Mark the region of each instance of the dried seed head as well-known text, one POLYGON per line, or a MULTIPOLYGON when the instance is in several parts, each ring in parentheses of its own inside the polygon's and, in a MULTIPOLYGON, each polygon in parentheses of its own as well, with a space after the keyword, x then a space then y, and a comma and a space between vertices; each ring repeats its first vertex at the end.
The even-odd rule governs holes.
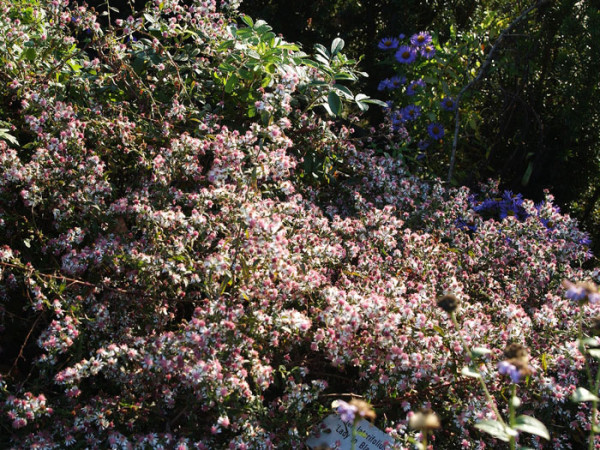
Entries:
POLYGON ((532 368, 529 366, 528 362, 521 359, 512 359, 508 361, 515 366, 519 372, 522 378, 523 377, 533 374, 532 368))
POLYGON ((456 295, 452 294, 445 294, 437 300, 437 305, 447 313, 450 314, 458 309, 460 301, 456 295))
POLYGON ((362 400, 353 398, 350 402, 350 405, 356 407, 358 415, 372 422, 376 418, 376 414, 372 406, 368 403, 362 400))
POLYGON ((504 355, 507 360, 511 360, 513 359, 522 361, 526 363, 529 361, 529 357, 528 353, 526 349, 523 345, 516 343, 511 343, 506 347, 504 351, 504 355))
POLYGON ((409 420, 409 426, 413 429, 421 431, 438 429, 441 425, 438 416, 430 409, 425 409, 420 412, 418 412, 412 415, 409 420))

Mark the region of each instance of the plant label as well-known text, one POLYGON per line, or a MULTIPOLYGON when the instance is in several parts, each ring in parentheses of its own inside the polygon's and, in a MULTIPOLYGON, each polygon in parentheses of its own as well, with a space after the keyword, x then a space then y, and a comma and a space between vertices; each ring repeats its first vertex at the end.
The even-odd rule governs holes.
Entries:
MULTIPOLYGON (((317 429, 306 442, 307 446, 312 449, 327 449, 351 450, 352 434, 352 424, 341 420, 340 416, 336 414, 330 414, 317 428, 317 429)), ((374 426, 368 421, 363 419, 356 424, 355 443, 355 450, 383 450, 391 448, 394 441, 390 436, 374 426)))

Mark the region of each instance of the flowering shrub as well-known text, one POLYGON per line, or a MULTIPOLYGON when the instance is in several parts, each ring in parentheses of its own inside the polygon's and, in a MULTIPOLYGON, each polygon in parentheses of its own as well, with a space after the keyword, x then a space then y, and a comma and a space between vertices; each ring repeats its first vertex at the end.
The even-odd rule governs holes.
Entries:
MULTIPOLYGON (((488 346, 497 360, 508 343, 518 342, 530 349, 532 370, 521 403, 551 428, 553 448, 574 446, 590 422, 587 403, 572 404, 566 399, 586 376, 575 323, 597 315, 598 304, 574 304, 562 296, 562 278, 599 280, 598 274, 580 268, 589 255, 584 235, 570 217, 555 210, 550 194, 542 204, 519 200, 525 216, 487 217, 478 210, 468 189, 450 189, 412 177, 400 160, 378 154, 367 139, 357 141, 350 128, 332 122, 324 112, 339 113, 342 99, 362 110, 368 102, 337 82, 359 76, 336 41, 330 50, 319 48, 314 61, 270 32, 266 24, 218 11, 214 2, 151 2, 140 14, 102 30, 93 11, 61 1, 0 1, 1 119, 8 130, 0 142, 0 314, 3 362, 0 380, 0 418, 3 447, 52 447, 299 448, 326 413, 332 395, 353 391, 385 413, 379 423, 404 449, 415 436, 407 427, 409 409, 435 407, 443 427, 435 434, 448 448, 484 446, 491 438, 474 428, 476 420, 494 415, 476 382, 460 373, 465 361, 459 332, 435 303, 438 296, 449 291, 463 300, 459 315, 466 344, 488 346)), ((505 395, 506 381, 494 371, 482 371, 492 396, 505 395)), ((489 185, 487 198, 500 197, 497 187, 489 185)))

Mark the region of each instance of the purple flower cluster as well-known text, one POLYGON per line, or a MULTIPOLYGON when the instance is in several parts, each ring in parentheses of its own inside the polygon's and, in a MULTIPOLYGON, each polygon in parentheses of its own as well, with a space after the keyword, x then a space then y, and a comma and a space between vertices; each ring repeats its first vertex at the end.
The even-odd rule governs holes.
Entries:
MULTIPOLYGON (((421 129, 427 131, 416 140, 418 149, 422 151, 430 146, 433 142, 441 140, 445 133, 443 124, 434 120, 423 123, 424 120, 414 121, 420 117, 425 103, 421 100, 430 94, 426 89, 426 83, 421 77, 406 83, 406 77, 395 77, 399 82, 393 83, 393 78, 382 80, 378 86, 378 90, 382 91, 386 90, 395 91, 402 85, 406 84, 403 94, 409 97, 418 97, 419 106, 413 105, 406 105, 396 110, 390 107, 389 116, 392 130, 406 132, 406 122, 415 121, 411 127, 417 129, 421 129)), ((395 49, 395 60, 402 67, 410 73, 411 69, 407 67, 416 61, 419 55, 426 59, 432 59, 436 52, 432 35, 427 32, 420 32, 412 35, 406 44, 402 44, 401 39, 391 38, 384 38, 379 44, 379 49, 395 49)), ((443 111, 454 111, 456 107, 455 99, 446 96, 439 103, 439 108, 443 111)), ((426 116, 431 118, 431 112, 426 116)))
POLYGON ((431 59, 435 54, 436 50, 432 43, 432 35, 426 32, 420 32, 411 36, 408 44, 401 45, 401 41, 406 36, 400 35, 399 39, 394 37, 388 37, 381 39, 377 47, 382 50, 396 50, 395 55, 396 61, 402 64, 410 64, 415 62, 418 54, 427 59, 431 59))

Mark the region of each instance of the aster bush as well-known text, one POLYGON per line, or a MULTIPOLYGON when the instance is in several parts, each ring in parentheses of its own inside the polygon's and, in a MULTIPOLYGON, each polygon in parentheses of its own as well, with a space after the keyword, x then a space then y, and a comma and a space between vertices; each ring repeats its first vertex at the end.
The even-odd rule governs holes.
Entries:
MULTIPOLYGON (((397 440, 396 448, 408 448, 416 433, 408 429, 409 411, 433 406, 443 426, 433 435, 448 448, 496 445, 474 425, 495 415, 477 380, 464 376, 464 345, 489 347, 488 359, 498 360, 507 344, 518 341, 530 350, 532 371, 520 396, 524 408, 549 425, 553 448, 575 446, 590 423, 589 404, 568 401, 576 386, 590 385, 576 325, 597 315, 597 303, 574 303, 563 296, 562 279, 598 281, 599 273, 580 268, 589 256, 586 238, 573 219, 556 211, 550 194, 539 204, 519 199, 524 216, 486 214, 468 189, 452 189, 414 177, 400 159, 381 155, 369 136, 359 139, 333 115, 365 109, 369 100, 349 89, 361 72, 342 52, 341 41, 317 49, 314 58, 274 34, 267 24, 216 7, 215 1, 153 1, 133 16, 103 28, 95 11, 63 1, 0 1, 0 117, 4 131, 0 138, 0 337, 3 355, 0 376, 0 443, 6 448, 145 448, 301 448, 311 430, 328 414, 331 398, 350 392, 367 400, 380 412, 377 424, 397 440), (461 334, 435 300, 446 292, 461 298, 461 334)), ((506 397, 507 381, 495 371, 478 368, 493 398, 506 397)), ((485 198, 503 198, 495 184, 485 187, 485 198)))
MULTIPOLYGON (((491 14, 481 24, 472 26, 468 32, 458 33, 454 26, 450 26, 450 35, 441 41, 437 33, 422 31, 407 35, 383 38, 377 46, 382 55, 381 64, 387 67, 391 76, 380 81, 378 89, 388 100, 387 118, 393 130, 404 138, 404 143, 392 152, 411 166, 413 172, 422 170, 435 176, 443 176, 448 168, 459 100, 458 96, 462 88, 475 77, 486 55, 486 51, 496 38, 505 23, 491 14)), ((462 139, 476 141, 480 138, 481 116, 471 99, 463 98, 460 105, 461 113, 460 130, 462 139)), ((466 156, 460 155, 461 161, 466 156)))

